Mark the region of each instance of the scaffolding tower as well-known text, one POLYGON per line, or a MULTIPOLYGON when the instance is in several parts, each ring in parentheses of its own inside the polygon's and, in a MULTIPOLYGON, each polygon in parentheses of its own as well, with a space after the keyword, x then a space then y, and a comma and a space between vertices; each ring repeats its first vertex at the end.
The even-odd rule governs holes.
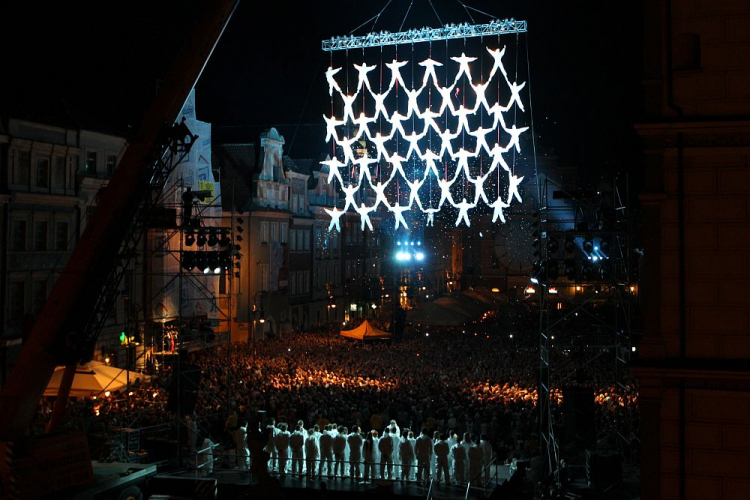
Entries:
MULTIPOLYGON (((561 389, 574 382, 585 387, 582 394, 594 404, 593 383, 588 387, 584 368, 595 363, 611 366, 613 385, 620 391, 632 391, 627 370, 633 344, 634 312, 638 299, 638 273, 632 237, 634 225, 629 199, 627 179, 614 179, 610 186, 596 191, 566 189, 545 177, 539 187, 539 210, 534 213, 534 264, 531 279, 538 291, 539 309, 539 414, 541 454, 544 464, 544 477, 551 477, 558 469, 562 456, 577 458, 602 437, 614 437, 619 450, 630 449, 635 435, 630 429, 608 430, 609 436, 599 428, 592 436, 593 444, 575 428, 564 441, 559 435, 563 430, 558 404, 561 389), (563 373, 555 364, 565 356, 578 357, 576 366, 584 366, 582 372, 563 373), (583 325, 571 335, 572 324, 583 325)), ((586 420, 577 409, 574 414, 566 413, 568 421, 593 432, 597 422, 586 420)), ((562 405, 574 408, 575 401, 568 401, 562 405)), ((565 397, 576 399, 573 391, 565 397)))

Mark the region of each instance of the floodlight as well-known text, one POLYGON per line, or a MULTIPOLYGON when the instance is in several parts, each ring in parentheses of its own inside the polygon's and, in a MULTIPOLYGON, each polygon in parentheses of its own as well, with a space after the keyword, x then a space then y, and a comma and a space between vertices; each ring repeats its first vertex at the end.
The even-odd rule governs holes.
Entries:
POLYGON ((421 252, 417 252, 415 256, 417 260, 421 261, 422 260, 424 259, 424 254, 421 252))
POLYGON ((557 253, 559 249, 559 243, 556 237, 551 237, 548 242, 548 249, 550 253, 557 253))
POLYGON ((593 238, 590 236, 586 236, 586 237, 583 244, 583 250, 587 253, 591 253, 593 250, 593 238))
POLYGON ((565 246, 565 251, 567 254, 571 254, 575 252, 575 247, 574 240, 572 236, 568 236, 566 237, 565 246))
POLYGON ((197 244, 200 247, 205 246, 207 242, 207 238, 203 230, 198 231, 197 244))
POLYGON ((211 230, 213 231, 210 231, 207 243, 209 246, 214 246, 218 245, 219 241, 218 237, 215 231, 211 230))
POLYGON ((195 242, 196 240, 194 234, 193 235, 191 230, 186 234, 185 239, 185 245, 188 246, 192 246, 195 242))

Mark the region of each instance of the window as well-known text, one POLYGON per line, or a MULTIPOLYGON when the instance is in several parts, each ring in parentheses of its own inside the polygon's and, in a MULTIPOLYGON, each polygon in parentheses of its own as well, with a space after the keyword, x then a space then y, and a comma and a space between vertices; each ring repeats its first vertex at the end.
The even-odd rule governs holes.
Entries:
POLYGON ((69 250, 69 226, 68 222, 56 222, 55 245, 55 249, 59 251, 65 251, 69 250))
POLYGON ((32 313, 37 317, 41 312, 47 297, 47 284, 46 280, 34 280, 32 288, 32 313))
POLYGON ((283 244, 287 243, 288 239, 288 225, 282 222, 281 227, 281 243, 283 244))
POLYGON ((274 244, 275 243, 279 242, 279 224, 278 222, 274 222, 272 223, 271 224, 271 240, 274 244))
POLYGON ((53 169, 53 187, 59 189, 66 189, 66 156, 56 156, 53 169))
POLYGON ((14 220, 12 223, 11 248, 12 251, 26 251, 26 221, 22 220, 14 220))
POLYGON ((35 183, 36 187, 45 188, 49 187, 49 158, 37 158, 36 163, 36 181, 35 183))
POLYGON ((78 171, 80 162, 80 155, 73 155, 68 158, 69 164, 68 172, 69 176, 69 179, 67 184, 68 188, 74 188, 75 184, 76 175, 78 171))
POLYGON ((117 161, 117 156, 115 155, 108 155, 107 158, 106 169, 107 167, 107 175, 111 177, 114 173, 116 167, 117 161))
POLYGON ((304 250, 306 251, 310 251, 311 247, 310 236, 310 232, 309 230, 305 230, 303 231, 304 237, 304 250))
POLYGON ((261 243, 268 243, 269 233, 269 225, 268 221, 261 221, 260 226, 260 233, 261 243))
POLYGON ((305 231, 303 230, 298 230, 296 231, 297 239, 297 250, 301 252, 304 248, 304 235, 305 231))
POLYGON ((97 174, 97 152, 89 151, 86 156, 85 172, 84 170, 85 175, 92 175, 92 176, 97 174))
POLYGON ((310 291, 310 271, 304 271, 303 275, 304 281, 304 293, 309 293, 310 291))
POLYGON ((9 291, 9 319, 14 320, 18 320, 22 319, 25 313, 25 283, 21 281, 10 282, 9 291))
POLYGON ((320 227, 315 227, 315 245, 316 249, 323 248, 325 247, 323 240, 322 232, 322 228, 320 227))
POLYGON ((47 251, 47 221, 36 221, 34 225, 34 251, 47 251))
POLYGON ((293 229, 291 230, 290 231, 290 251, 295 251, 297 250, 297 246, 296 235, 297 231, 293 229))
POLYGON ((16 158, 14 174, 14 183, 20 185, 28 186, 30 179, 30 171, 31 155, 29 151, 18 151, 16 158))

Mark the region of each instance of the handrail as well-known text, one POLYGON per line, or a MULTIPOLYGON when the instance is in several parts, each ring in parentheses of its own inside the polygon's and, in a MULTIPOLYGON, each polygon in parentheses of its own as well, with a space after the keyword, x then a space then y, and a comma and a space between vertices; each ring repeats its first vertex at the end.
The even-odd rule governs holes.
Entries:
MULTIPOLYGON (((493 457, 491 461, 479 471, 478 478, 480 483, 483 491, 483 496, 486 497, 486 488, 487 484, 491 484, 492 480, 498 475, 497 467, 495 467, 495 473, 486 482, 481 480, 484 476, 486 471, 497 461, 497 457, 493 457)), ((467 485, 465 496, 465 500, 468 500, 469 493, 472 486, 472 484, 474 478, 469 478, 467 485)))

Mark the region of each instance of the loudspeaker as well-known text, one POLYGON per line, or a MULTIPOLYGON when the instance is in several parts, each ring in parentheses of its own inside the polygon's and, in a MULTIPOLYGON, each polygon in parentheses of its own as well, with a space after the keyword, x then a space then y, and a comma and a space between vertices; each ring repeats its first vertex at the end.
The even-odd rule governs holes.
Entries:
POLYGON ((576 450, 581 451, 586 448, 596 446, 596 434, 594 408, 594 388, 589 386, 575 387, 563 388, 563 437, 566 444, 576 450))
POLYGON ((185 363, 173 369, 180 371, 179 383, 176 374, 172 377, 168 390, 167 410, 174 413, 178 412, 182 415, 193 413, 197 400, 198 392, 200 388, 201 375, 200 368, 195 365, 185 363))

